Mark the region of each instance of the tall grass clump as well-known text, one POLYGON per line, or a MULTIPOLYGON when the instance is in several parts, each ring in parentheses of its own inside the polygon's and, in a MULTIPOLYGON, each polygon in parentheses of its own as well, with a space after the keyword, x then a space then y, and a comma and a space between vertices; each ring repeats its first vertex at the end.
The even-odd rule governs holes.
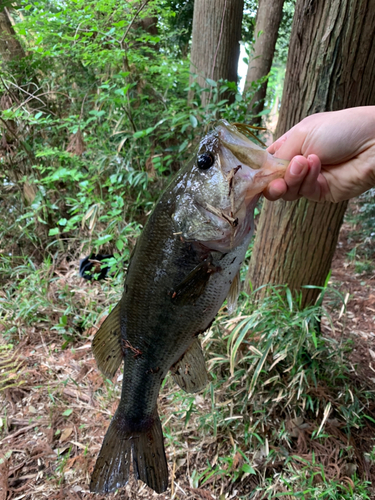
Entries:
MULTIPOLYGON (((208 388, 200 395, 187 395, 178 390, 171 398, 178 409, 165 425, 173 447, 179 449, 174 437, 178 424, 186 438, 198 428, 196 447, 198 455, 208 450, 216 456, 215 463, 203 463, 196 471, 197 484, 203 485, 214 481, 228 481, 234 488, 245 481, 252 483, 252 498, 277 498, 276 493, 291 494, 290 498, 305 498, 296 492, 311 489, 311 498, 349 498, 350 492, 341 488, 339 478, 326 470, 328 451, 322 455, 322 449, 331 450, 333 441, 338 451, 341 463, 354 460, 355 451, 348 445, 352 431, 367 425, 371 406, 371 396, 353 388, 350 380, 351 366, 348 360, 350 348, 346 342, 325 333, 324 323, 333 327, 329 313, 324 304, 341 298, 334 290, 323 288, 316 304, 304 309, 300 309, 300 297, 293 297, 288 287, 269 287, 269 294, 260 302, 255 302, 255 294, 242 295, 236 315, 230 318, 226 316, 224 307, 213 326, 202 339, 211 380, 208 388), (336 487, 329 487, 333 496, 319 496, 319 489, 337 478, 336 487), (335 426, 341 430, 339 439, 335 434, 335 426)), ((357 482, 365 492, 369 487, 358 478, 357 482)))

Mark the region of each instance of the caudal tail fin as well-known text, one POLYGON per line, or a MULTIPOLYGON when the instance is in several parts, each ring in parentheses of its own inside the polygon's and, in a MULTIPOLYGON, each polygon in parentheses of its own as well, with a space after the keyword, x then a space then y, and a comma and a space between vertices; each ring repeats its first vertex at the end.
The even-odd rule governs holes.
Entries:
POLYGON ((164 492, 168 486, 168 471, 164 448, 161 423, 156 409, 154 415, 142 429, 140 425, 135 432, 129 431, 130 427, 124 418, 116 413, 111 422, 104 439, 90 482, 90 491, 98 493, 108 493, 126 485, 129 479, 131 460, 133 464, 133 472, 136 478, 141 480, 158 493, 164 492))

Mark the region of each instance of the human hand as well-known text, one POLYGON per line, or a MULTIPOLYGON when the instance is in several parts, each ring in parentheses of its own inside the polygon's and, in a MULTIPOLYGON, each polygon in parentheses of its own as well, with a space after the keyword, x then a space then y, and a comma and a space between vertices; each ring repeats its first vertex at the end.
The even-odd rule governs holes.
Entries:
POLYGON ((269 152, 277 157, 292 160, 286 172, 284 179, 278 179, 270 183, 263 195, 271 201, 281 198, 290 201, 298 199, 302 196, 314 201, 324 201, 339 202, 356 196, 375 186, 375 106, 351 108, 335 112, 320 113, 307 117, 287 132, 268 148, 269 152))

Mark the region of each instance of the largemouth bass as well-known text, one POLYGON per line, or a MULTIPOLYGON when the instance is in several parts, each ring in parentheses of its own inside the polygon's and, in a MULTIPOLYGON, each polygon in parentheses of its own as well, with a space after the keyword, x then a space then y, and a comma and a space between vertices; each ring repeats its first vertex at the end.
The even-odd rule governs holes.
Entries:
POLYGON ((124 366, 121 400, 105 436, 91 479, 90 488, 91 492, 108 493, 128 483, 131 463, 134 475, 160 494, 168 487, 168 468, 164 449, 162 429, 157 410, 157 397, 164 377, 170 369, 177 383, 188 392, 195 392, 203 388, 208 381, 202 350, 197 336, 209 327, 226 297, 231 303, 238 293, 239 271, 252 235, 254 208, 263 189, 274 179, 283 176, 288 162, 275 158, 240 132, 238 127, 223 121, 200 142, 197 154, 189 164, 181 170, 159 199, 138 240, 128 268, 122 298, 93 338, 93 351, 99 368, 105 376, 112 378, 123 360, 124 366))

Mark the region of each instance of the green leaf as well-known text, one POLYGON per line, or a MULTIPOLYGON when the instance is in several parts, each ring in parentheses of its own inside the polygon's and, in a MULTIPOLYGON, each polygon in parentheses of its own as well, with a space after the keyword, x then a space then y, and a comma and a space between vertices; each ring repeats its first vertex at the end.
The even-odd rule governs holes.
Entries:
POLYGON ((96 110, 93 110, 89 111, 89 114, 99 117, 103 116, 105 113, 105 111, 103 110, 100 111, 96 110))
POLYGON ((53 236, 57 234, 59 234, 59 228, 53 228, 49 230, 49 234, 47 235, 52 236, 53 236))
POLYGON ((213 87, 217 87, 217 82, 209 78, 206 78, 206 82, 211 86, 213 87))
POLYGON ((68 409, 66 410, 61 414, 64 416, 70 416, 72 414, 73 410, 72 409, 68 409))
POLYGON ((138 131, 133 134, 133 138, 137 139, 138 138, 142 137, 146 135, 145 130, 140 130, 142 131, 138 131))
POLYGON ((241 470, 246 473, 252 474, 256 474, 255 470, 248 464, 246 464, 246 463, 242 465, 241 470))
POLYGON ((122 20, 118 22, 114 22, 113 25, 114 26, 118 27, 122 27, 125 26, 126 23, 125 20, 122 20))
POLYGON ((294 311, 293 310, 293 301, 291 292, 289 288, 287 288, 286 291, 286 296, 289 307, 290 312, 294 311))
MULTIPOLYGON (((311 334, 312 338, 315 348, 316 350, 318 345, 316 334, 314 327, 312 327, 311 330, 311 334)), ((305 320, 305 326, 307 333, 309 330, 309 328, 307 323, 305 320)))
POLYGON ((115 244, 116 244, 117 249, 121 252, 124 246, 124 244, 123 240, 117 240, 115 244))
POLYGON ((196 128, 198 124, 197 118, 194 115, 190 115, 189 117, 191 124, 193 128, 196 128))
POLYGON ((99 238, 94 242, 95 244, 95 245, 99 246, 103 245, 113 239, 113 235, 105 235, 99 238))
POLYGON ((181 152, 185 150, 187 146, 189 141, 186 139, 180 146, 178 151, 181 152))
POLYGON ((255 370, 250 384, 249 393, 249 398, 252 395, 258 378, 263 367, 269 352, 270 351, 273 340, 272 336, 268 341, 265 347, 262 357, 261 357, 255 370))
POLYGON ((371 421, 371 422, 375 424, 375 420, 371 417, 370 416, 365 414, 364 417, 371 421))

